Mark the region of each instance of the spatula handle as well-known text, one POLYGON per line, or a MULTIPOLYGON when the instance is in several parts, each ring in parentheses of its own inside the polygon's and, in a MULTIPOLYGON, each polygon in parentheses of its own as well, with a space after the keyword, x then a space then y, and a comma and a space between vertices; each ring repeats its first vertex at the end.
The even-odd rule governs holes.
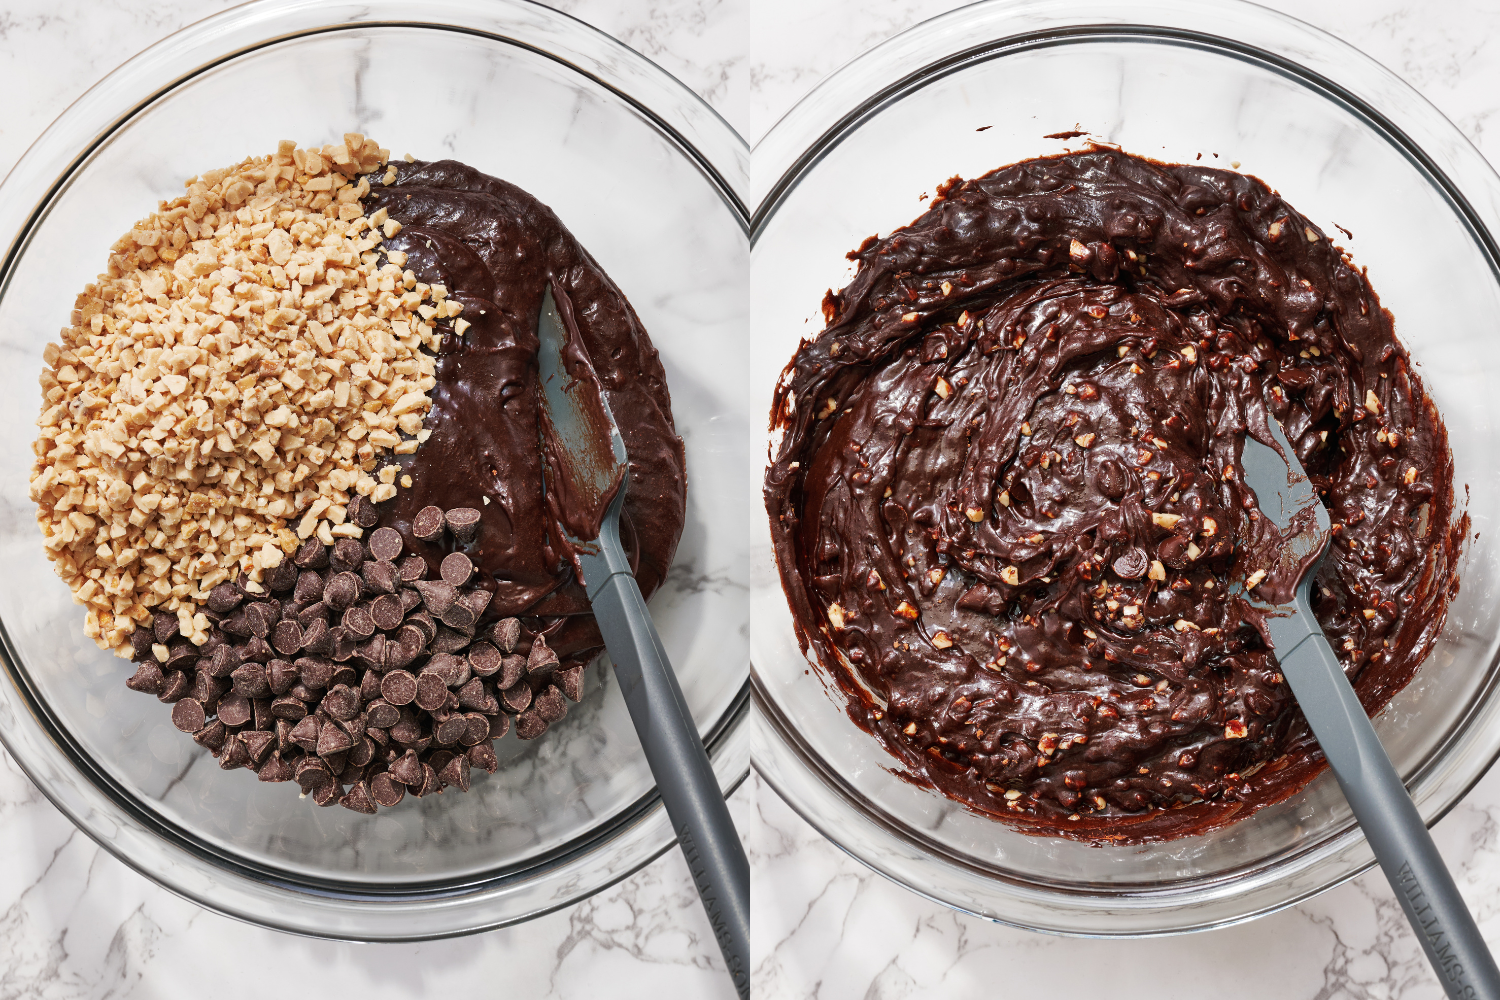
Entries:
POLYGON ((1448 996, 1460 1000, 1500 1000, 1500 972, 1416 808, 1391 763, 1325 636, 1319 631, 1299 641, 1291 650, 1276 649, 1283 671, 1359 823, 1448 996))
POLYGON ((741 998, 749 997, 749 865, 707 755, 634 576, 616 571, 601 583, 589 585, 594 614, 604 638, 633 721, 730 974, 741 998))

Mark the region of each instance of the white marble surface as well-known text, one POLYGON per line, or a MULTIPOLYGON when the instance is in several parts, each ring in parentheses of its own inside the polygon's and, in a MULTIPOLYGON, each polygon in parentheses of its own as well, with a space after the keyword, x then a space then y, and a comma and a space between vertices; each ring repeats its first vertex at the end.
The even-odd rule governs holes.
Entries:
MULTIPOLYGON (((943 1000, 982 996, 1068 996, 1103 990, 1118 1000, 1275 998, 1279 1000, 1426 1000, 1443 996, 1383 876, 1375 871, 1290 910, 1230 929, 1164 939, 1107 941, 1060 938, 1004 928, 927 901, 867 870, 819 835, 753 775, 756 821, 750 829, 753 908, 753 986, 757 996, 779 1000, 943 1000)), ((1464 3, 1410 4, 1393 0, 1280 0, 1269 5, 1305 19, 1366 51, 1404 77, 1462 128, 1494 162, 1500 162, 1500 59, 1500 6, 1464 3)), ((753 23, 749 77, 749 135, 752 145, 801 95, 853 56, 914 23, 961 5, 943 0, 761 0, 753 23)), ((1500 775, 1492 773, 1435 830, 1435 839, 1489 941, 1500 949, 1500 775)))
MULTIPOLYGON (((470 992, 524 998, 734 997, 723 964, 679 853, 674 850, 623 883, 581 904, 511 929, 454 940, 408 945, 369 945, 315 941, 244 925, 177 898, 125 867, 70 826, 0 749, 0 998, 172 998, 261 994, 358 995, 380 1000, 470 992)), ((220 0, 0 0, 0 161, 0 175, 9 170, 38 133, 78 95, 123 60, 178 28, 231 5, 220 0)), ((744 72, 744 7, 720 0, 562 0, 556 6, 607 31, 665 65, 743 129, 748 90, 744 72)), ((747 786, 731 802, 742 827, 751 814, 747 786)))

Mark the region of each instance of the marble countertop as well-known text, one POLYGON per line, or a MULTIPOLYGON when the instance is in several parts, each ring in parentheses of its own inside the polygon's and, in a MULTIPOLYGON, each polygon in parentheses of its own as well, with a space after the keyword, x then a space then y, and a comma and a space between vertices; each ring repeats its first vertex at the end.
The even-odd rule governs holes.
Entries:
MULTIPOLYGON (((679 852, 672 850, 631 878, 579 904, 513 928, 458 939, 414 944, 365 944, 312 940, 254 927, 211 913, 154 885, 106 853, 69 823, 0 749, 0 1000, 74 1000, 78 998, 186 1000, 190 997, 304 994, 398 1000, 427 996, 490 995, 554 1000, 663 997, 734 998, 720 954, 679 852)), ((181 27, 232 5, 222 0, 0 0, 0 84, 9 99, 0 104, 0 176, 9 171, 37 135, 74 99, 122 61, 181 27)), ((748 89, 745 85, 744 8, 711 0, 564 0, 553 5, 595 25, 663 64, 743 130, 748 89)), ((752 815, 747 782, 731 800, 731 809, 743 829, 752 815)))
MULTIPOLYGON (((755 821, 750 830, 753 908, 753 986, 756 996, 778 1000, 939 1000, 983 996, 1070 996, 1076 991, 1105 989, 1117 1000, 1172 1000, 1212 996, 1217 1000, 1435 1000, 1443 995, 1383 875, 1377 870, 1286 911, 1229 929, 1150 940, 1079 940, 1014 930, 955 912, 895 885, 848 857, 803 821, 753 774, 755 821)), ((1493 162, 1500 163, 1500 58, 1500 9, 1493 5, 1411 4, 1397 0, 1278 0, 1267 5, 1302 18, 1366 51, 1407 80, 1457 124, 1493 162)), ((962 5, 941 0, 833 0, 813 6, 799 0, 761 0, 752 28, 748 119, 752 146, 801 95, 856 54, 919 21, 962 5)), ((1492 771, 1433 832, 1488 941, 1500 946, 1500 773, 1492 771)))

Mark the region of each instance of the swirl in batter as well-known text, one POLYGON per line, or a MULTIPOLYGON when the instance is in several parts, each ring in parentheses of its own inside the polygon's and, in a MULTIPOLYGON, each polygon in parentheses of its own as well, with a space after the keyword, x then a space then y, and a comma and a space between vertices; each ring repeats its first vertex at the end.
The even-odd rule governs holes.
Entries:
POLYGON ((955 178, 916 222, 859 248, 854 281, 824 301, 827 329, 799 350, 779 386, 771 421, 784 435, 764 485, 784 585, 802 638, 846 690, 851 715, 906 764, 905 772, 968 805, 1040 832, 1129 841, 1184 836, 1241 817, 1302 787, 1324 763, 1247 605, 1226 588, 1240 545, 1254 536, 1255 498, 1236 472, 1246 431, 1266 441, 1266 416, 1280 420, 1335 521, 1335 541, 1320 573, 1315 611, 1371 713, 1409 680, 1439 632, 1456 580, 1453 566, 1466 521, 1455 517, 1447 434, 1370 284, 1324 234, 1257 179, 1225 170, 1160 164, 1098 148, 1090 153, 1026 161, 965 183, 955 178))

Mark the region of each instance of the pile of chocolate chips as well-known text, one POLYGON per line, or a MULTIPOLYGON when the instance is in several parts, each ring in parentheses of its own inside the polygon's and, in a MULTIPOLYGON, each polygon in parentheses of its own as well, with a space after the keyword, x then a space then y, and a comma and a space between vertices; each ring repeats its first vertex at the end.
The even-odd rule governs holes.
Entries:
MULTIPOLYGON (((175 614, 157 614, 150 628, 137 628, 132 637, 139 667, 126 685, 172 704, 172 723, 210 750, 224 770, 247 767, 269 782, 293 780, 320 805, 338 804, 365 814, 400 803, 407 791, 420 797, 453 785, 467 792, 473 767, 497 770, 493 741, 508 732, 513 714, 519 739, 536 739, 581 696, 583 666, 559 669, 559 659, 540 634, 527 637, 518 618, 482 623, 492 593, 473 585, 474 566, 461 551, 446 555, 434 580, 423 557, 404 554, 401 534, 382 526, 363 542, 345 537, 330 547, 312 537, 265 577, 257 593, 234 581, 213 587, 203 612, 214 622, 208 641, 198 647, 181 637, 175 614)), ((425 541, 439 541, 446 530, 461 544, 473 539, 481 515, 473 508, 427 508, 418 513, 412 531, 425 541)), ((348 520, 367 529, 379 522, 375 505, 359 497, 348 506, 348 520)))

